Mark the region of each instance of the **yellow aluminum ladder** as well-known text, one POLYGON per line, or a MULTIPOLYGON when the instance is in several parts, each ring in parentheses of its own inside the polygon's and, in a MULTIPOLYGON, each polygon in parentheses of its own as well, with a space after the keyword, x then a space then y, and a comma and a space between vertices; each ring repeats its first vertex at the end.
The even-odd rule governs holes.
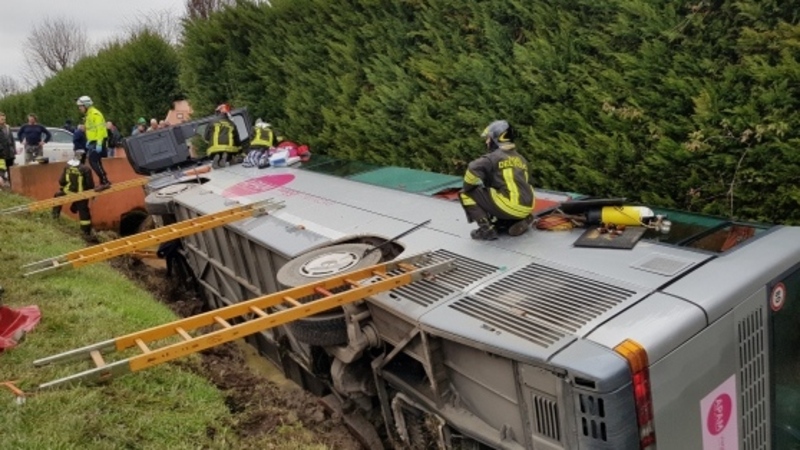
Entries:
POLYGON ((25 265, 23 268, 29 270, 22 275, 26 277, 33 275, 68 268, 77 268, 140 250, 146 250, 162 243, 214 228, 252 216, 262 215, 283 207, 282 202, 275 202, 269 199, 264 201, 246 205, 238 206, 214 213, 183 221, 133 235, 25 265))
POLYGON ((6 215, 23 212, 30 212, 48 209, 57 206, 65 205, 74 202, 121 191, 136 187, 143 186, 150 182, 151 178, 145 177, 141 177, 113 184, 107 189, 100 191, 91 190, 34 202, 28 204, 11 207, 0 210, 0 215, 6 215))
POLYGON ((39 385, 39 390, 84 381, 96 382, 108 380, 116 376, 139 371, 187 355, 220 345, 261 331, 303 318, 392 289, 450 270, 455 267, 453 259, 432 264, 430 252, 412 257, 369 267, 298 287, 267 295, 116 338, 34 361, 34 365, 38 367, 57 362, 81 359, 91 359, 95 368, 39 385), (131 348, 139 349, 136 355, 108 363, 103 357, 104 353, 119 352, 131 348), (192 333, 204 327, 216 327, 212 331, 192 337, 192 333), (317 299, 302 303, 296 299, 309 297, 317 299), (278 306, 282 309, 269 309, 278 306))

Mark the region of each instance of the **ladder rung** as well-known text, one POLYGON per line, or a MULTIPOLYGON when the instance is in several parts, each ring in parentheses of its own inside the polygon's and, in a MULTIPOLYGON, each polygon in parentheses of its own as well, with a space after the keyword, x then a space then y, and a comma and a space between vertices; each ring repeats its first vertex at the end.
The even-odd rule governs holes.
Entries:
POLYGON ((143 353, 150 353, 151 351, 149 348, 142 339, 136 339, 135 341, 137 345, 143 353))
POLYGON ((233 326, 232 325, 219 316, 215 316, 214 319, 214 321, 218 323, 220 325, 225 328, 230 328, 233 326))
POLYGON ((387 277, 386 273, 385 273, 375 270, 376 271, 372 271, 372 275, 376 276, 382 279, 386 279, 387 277))
POLYGON ((334 295, 333 293, 321 287, 315 287, 314 290, 317 293, 326 297, 329 297, 334 295))
POLYGON ((268 315, 266 312, 261 309, 254 306, 250 306, 249 309, 251 311, 257 315, 261 317, 267 317, 268 315))
POLYGON ((397 266, 401 269, 406 272, 411 272, 417 269, 416 268, 416 267, 410 264, 405 263, 401 263, 397 266))
POLYGON ((346 283, 352 287, 359 287, 360 285, 359 283, 349 278, 345 278, 344 281, 346 283))
POLYGON ((184 340, 188 341, 192 339, 192 336, 186 332, 183 328, 179 327, 176 327, 175 330, 184 340))
POLYGON ((98 350, 91 350, 90 355, 96 367, 100 368, 105 366, 106 364, 101 354, 98 350))
POLYGON ((282 298, 285 302, 297 307, 303 306, 302 305, 302 304, 293 298, 291 297, 286 296, 282 298))

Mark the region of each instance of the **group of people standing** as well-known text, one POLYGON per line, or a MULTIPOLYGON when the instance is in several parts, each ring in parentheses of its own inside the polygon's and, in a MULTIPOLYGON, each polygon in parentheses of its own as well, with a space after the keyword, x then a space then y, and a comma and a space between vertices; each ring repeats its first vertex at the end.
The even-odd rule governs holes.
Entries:
POLYGON ((136 135, 142 133, 150 132, 155 130, 167 128, 171 125, 168 121, 164 120, 159 121, 153 117, 149 123, 149 127, 147 121, 144 117, 140 117, 137 122, 134 126, 131 131, 131 136, 136 135))

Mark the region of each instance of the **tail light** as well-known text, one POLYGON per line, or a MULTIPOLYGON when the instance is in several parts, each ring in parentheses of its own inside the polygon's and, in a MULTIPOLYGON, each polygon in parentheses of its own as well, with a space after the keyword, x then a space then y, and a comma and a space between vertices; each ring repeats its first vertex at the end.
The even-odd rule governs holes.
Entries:
POLYGON ((633 388, 639 433, 641 450, 655 450, 655 434, 653 416, 653 410, 649 374, 649 363, 646 351, 640 344, 628 338, 613 349, 627 360, 632 374, 633 388))

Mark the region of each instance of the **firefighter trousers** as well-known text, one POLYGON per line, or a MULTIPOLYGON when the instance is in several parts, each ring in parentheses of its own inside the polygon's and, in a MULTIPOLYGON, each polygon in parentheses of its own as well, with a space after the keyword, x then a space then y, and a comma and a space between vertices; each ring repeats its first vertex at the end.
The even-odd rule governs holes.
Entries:
MULTIPOLYGON (((70 211, 79 215, 80 228, 84 235, 91 235, 91 216, 89 206, 89 199, 73 202, 70 206, 70 211)), ((52 210, 53 217, 56 218, 60 215, 62 208, 61 206, 55 206, 52 210)), ((68 194, 62 191, 58 191, 54 197, 60 197, 68 194)))

